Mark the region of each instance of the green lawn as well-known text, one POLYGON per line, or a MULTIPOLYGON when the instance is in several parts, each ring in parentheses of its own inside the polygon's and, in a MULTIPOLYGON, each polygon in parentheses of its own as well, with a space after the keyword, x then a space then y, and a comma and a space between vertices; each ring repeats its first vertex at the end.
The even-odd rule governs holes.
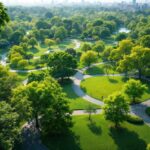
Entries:
POLYGON ((65 136, 50 137, 44 138, 43 139, 44 144, 51 150, 145 150, 147 144, 150 143, 150 129, 148 126, 144 125, 135 125, 125 122, 122 125, 122 129, 117 130, 111 127, 112 123, 108 121, 106 121, 102 115, 93 115, 92 119, 94 121, 90 122, 89 123, 88 116, 84 115, 86 116, 77 116, 73 117, 74 127, 73 125, 72 131, 71 133, 65 136))
POLYGON ((72 84, 70 83, 63 85, 63 91, 67 94, 69 105, 71 110, 78 110, 85 109, 90 105, 96 106, 94 107, 96 108, 100 108, 100 106, 95 105, 77 96, 74 92, 72 88, 72 84))
POLYGON ((84 72, 86 74, 92 75, 101 74, 117 74, 118 72, 113 69, 106 70, 105 68, 106 68, 104 64, 102 64, 95 66, 91 67, 84 72))
MULTIPOLYGON (((123 77, 93 77, 82 81, 81 83, 81 87, 86 93, 95 98, 98 99, 102 100, 102 96, 104 98, 106 97, 114 92, 118 91, 122 91, 121 90, 126 81, 123 77)), ((146 100, 150 98, 150 86, 149 84, 145 84, 148 86, 148 90, 145 93, 140 101, 142 101, 146 100)))

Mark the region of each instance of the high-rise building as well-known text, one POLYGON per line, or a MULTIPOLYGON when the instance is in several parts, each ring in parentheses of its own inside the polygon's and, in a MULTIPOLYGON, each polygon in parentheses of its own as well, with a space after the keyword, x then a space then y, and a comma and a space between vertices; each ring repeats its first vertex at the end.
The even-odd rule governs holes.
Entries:
POLYGON ((136 0, 134 0, 132 2, 134 6, 136 4, 136 0))

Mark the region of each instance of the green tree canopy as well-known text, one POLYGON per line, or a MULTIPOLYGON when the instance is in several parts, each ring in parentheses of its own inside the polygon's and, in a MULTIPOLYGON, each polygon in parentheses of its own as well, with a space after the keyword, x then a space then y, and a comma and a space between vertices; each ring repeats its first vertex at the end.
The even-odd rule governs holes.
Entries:
POLYGON ((1 2, 0 3, 0 28, 6 24, 9 20, 9 17, 7 13, 7 10, 1 2))
POLYGON ((130 79, 124 86, 123 90, 125 94, 127 94, 129 96, 131 103, 135 103, 137 99, 137 98, 141 98, 144 93, 147 89, 147 87, 138 80, 130 79))
POLYGON ((48 64, 47 64, 50 69, 51 75, 56 78, 61 78, 62 80, 66 77, 68 77, 72 76, 75 72, 76 66, 77 68, 77 63, 73 56, 65 52, 63 52, 59 51, 61 52, 56 52, 49 55, 48 62, 48 64))
POLYGON ((8 70, 4 67, 1 65, 0 66, 0 101, 5 100, 9 100, 9 97, 10 99, 12 93, 12 89, 16 87, 17 85, 17 81, 18 81, 17 77, 15 73, 10 73, 9 70, 8 70))
POLYGON ((89 67, 92 63, 96 63, 97 61, 97 53, 93 51, 88 51, 84 53, 81 55, 81 56, 80 60, 82 64, 89 67))
POLYGON ((98 54, 104 51, 105 47, 105 43, 102 41, 97 41, 93 48, 94 51, 98 52, 98 54))
POLYGON ((127 101, 126 101, 124 96, 120 93, 114 93, 104 100, 105 105, 104 106, 103 108, 105 117, 106 119, 111 121, 114 122, 116 127, 118 127, 120 123, 126 120, 126 117, 129 111, 129 105, 127 101))
POLYGON ((3 101, 4 102, 0 102, 0 149, 7 150, 13 149, 14 147, 15 140, 17 140, 20 133, 19 123, 18 120, 19 116, 9 104, 3 101))

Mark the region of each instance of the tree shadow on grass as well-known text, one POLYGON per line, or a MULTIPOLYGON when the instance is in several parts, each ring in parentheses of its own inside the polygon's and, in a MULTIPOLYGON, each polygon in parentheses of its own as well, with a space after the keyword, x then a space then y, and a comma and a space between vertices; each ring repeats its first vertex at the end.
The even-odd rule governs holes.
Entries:
POLYGON ((94 134, 99 135, 102 133, 101 127, 97 125, 94 121, 90 121, 88 124, 89 129, 94 133, 94 134))
POLYGON ((117 145, 118 146, 117 150, 144 150, 146 149, 146 145, 145 141, 139 138, 138 134, 132 131, 127 130, 129 129, 123 128, 117 129, 113 127, 111 127, 110 130, 110 135, 114 140, 114 141, 117 145))
POLYGON ((81 88, 86 94, 87 92, 87 91, 86 87, 81 86, 81 88))
POLYGON ((126 82, 130 79, 128 77, 124 76, 123 75, 122 80, 124 82, 126 82))
POLYGON ((53 150, 81 150, 80 145, 80 137, 76 135, 72 132, 70 132, 66 135, 51 137, 47 137, 44 139, 43 140, 44 144, 46 145, 48 149, 53 150))
POLYGON ((118 83, 118 80, 114 79, 111 77, 112 78, 108 77, 109 82, 114 83, 118 83))

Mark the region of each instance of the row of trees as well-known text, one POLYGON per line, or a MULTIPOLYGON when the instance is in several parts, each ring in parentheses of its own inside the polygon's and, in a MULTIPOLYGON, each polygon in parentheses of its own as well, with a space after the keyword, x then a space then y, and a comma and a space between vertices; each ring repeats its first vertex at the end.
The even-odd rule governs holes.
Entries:
POLYGON ((126 73, 127 76, 128 74, 128 72, 138 71, 138 75, 140 79, 143 76, 141 75, 145 75, 149 76, 149 69, 150 63, 149 59, 150 55, 150 49, 145 47, 143 47, 139 45, 137 45, 130 40, 128 39, 120 41, 118 47, 112 48, 114 47, 109 47, 104 50, 102 54, 102 59, 106 61, 112 61, 118 71, 126 73))

